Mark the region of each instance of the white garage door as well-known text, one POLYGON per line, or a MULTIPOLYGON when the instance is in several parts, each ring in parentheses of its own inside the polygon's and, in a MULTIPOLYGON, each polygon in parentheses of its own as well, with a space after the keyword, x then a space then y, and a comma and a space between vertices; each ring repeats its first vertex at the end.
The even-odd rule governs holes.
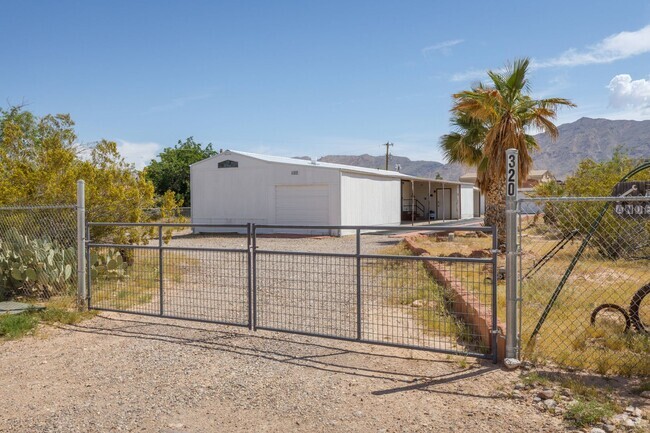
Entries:
POLYGON ((295 185, 293 186, 276 186, 276 223, 281 224, 304 225, 325 225, 329 224, 329 187, 326 185, 295 185))

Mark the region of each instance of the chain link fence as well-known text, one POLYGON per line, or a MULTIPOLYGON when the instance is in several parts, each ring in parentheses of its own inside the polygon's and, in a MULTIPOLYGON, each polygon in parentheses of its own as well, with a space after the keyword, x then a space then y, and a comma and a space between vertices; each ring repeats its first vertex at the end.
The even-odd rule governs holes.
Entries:
POLYGON ((52 296, 75 294, 77 283, 77 220, 76 207, 68 205, 43 206, 0 207, 0 301, 15 298, 48 298, 52 296))
POLYGON ((536 362, 550 362, 566 367, 591 370, 603 374, 650 375, 650 245, 650 199, 642 197, 616 198, 521 198, 518 203, 520 256, 519 276, 520 282, 520 337, 521 357, 536 362))

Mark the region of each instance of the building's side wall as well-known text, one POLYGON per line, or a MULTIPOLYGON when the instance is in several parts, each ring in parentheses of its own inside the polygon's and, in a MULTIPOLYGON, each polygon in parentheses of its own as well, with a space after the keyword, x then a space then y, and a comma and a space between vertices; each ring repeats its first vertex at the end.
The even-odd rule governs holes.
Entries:
POLYGON ((296 166, 268 162, 244 156, 224 153, 204 162, 191 166, 192 222, 199 224, 244 224, 248 223, 267 224, 276 224, 276 186, 301 185, 325 185, 329 190, 328 225, 340 225, 340 178, 338 170, 314 167, 296 166), (227 160, 238 161, 238 168, 218 168, 218 163, 227 160))
POLYGON ((350 173, 341 172, 341 217, 342 225, 399 225, 401 213, 400 206, 400 179, 377 177, 372 177, 350 173))

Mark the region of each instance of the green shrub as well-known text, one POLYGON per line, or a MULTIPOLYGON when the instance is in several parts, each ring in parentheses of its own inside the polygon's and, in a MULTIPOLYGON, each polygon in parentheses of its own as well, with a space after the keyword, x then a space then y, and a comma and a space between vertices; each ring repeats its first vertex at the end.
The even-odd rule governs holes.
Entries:
POLYGON ((7 339, 17 339, 31 332, 38 325, 38 318, 30 313, 22 313, 24 314, 10 315, 0 315, 0 337, 7 339))
POLYGON ((616 412, 613 404, 609 402, 601 402, 593 400, 591 401, 579 401, 570 407, 564 417, 578 427, 585 427, 600 422, 604 418, 612 417, 616 412))

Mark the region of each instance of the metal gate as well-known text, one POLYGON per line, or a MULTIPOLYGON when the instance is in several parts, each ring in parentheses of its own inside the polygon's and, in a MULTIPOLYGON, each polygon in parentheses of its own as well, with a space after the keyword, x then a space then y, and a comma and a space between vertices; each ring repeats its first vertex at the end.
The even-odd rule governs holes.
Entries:
POLYGON ((282 332, 496 359, 497 308, 496 287, 496 236, 492 228, 441 227, 437 226, 418 227, 417 231, 429 234, 420 239, 462 250, 464 244, 486 247, 468 254, 452 251, 437 255, 418 255, 387 235, 414 230, 410 227, 359 226, 313 226, 89 223, 87 227, 88 305, 90 309, 147 315, 247 327, 251 329, 282 332), (146 232, 153 240, 143 245, 92 241, 95 237, 127 239, 136 230, 146 232), (285 232, 344 234, 340 237, 286 237, 285 232), (218 232, 213 235, 192 235, 197 229, 218 232))

